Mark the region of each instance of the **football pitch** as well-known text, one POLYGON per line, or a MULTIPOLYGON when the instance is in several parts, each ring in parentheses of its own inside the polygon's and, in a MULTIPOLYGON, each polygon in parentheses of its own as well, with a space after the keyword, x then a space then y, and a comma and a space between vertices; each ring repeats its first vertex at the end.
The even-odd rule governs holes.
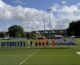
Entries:
POLYGON ((8 48, 9 49, 2 48, 4 49, 0 49, 0 65, 80 65, 80 55, 76 54, 77 51, 80 51, 80 48, 79 43, 77 47, 67 48, 54 48, 56 49, 52 48, 40 48, 42 49, 38 48, 14 48, 10 49, 8 48))

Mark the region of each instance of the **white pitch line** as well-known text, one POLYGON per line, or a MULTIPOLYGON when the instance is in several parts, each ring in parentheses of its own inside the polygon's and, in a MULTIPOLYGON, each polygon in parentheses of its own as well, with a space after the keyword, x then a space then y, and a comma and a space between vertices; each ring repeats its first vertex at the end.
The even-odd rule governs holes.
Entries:
POLYGON ((79 55, 80 55, 80 52, 75 52, 79 55))
POLYGON ((35 51, 27 57, 22 61, 18 64, 21 65, 31 57, 36 54, 39 50, 37 50, 35 51))

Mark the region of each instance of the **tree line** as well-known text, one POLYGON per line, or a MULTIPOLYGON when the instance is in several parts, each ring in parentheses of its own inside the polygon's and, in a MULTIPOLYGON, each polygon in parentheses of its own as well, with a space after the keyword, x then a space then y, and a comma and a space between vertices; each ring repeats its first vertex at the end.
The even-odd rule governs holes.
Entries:
MULTIPOLYGON (((35 33, 34 32, 31 33, 31 32, 27 33, 24 30, 22 26, 19 26, 19 25, 13 25, 8 28, 8 32, 0 32, 0 38, 5 38, 5 37, 12 37, 12 38, 34 38, 35 37, 35 33), (8 35, 8 36, 7 36, 8 35)), ((80 36, 80 20, 77 21, 73 21, 69 24, 69 27, 66 29, 67 33, 65 33, 67 36, 73 36, 74 35, 74 36, 80 36)), ((64 33, 64 32, 63 32, 64 33)))
POLYGON ((8 32, 0 32, 0 38, 7 38, 5 37, 14 38, 30 38, 28 39, 33 38, 34 38, 35 35, 33 34, 35 33, 25 32, 22 26, 17 25, 13 25, 8 28, 8 32))
POLYGON ((70 23, 68 28, 67 31, 68 36, 72 36, 72 35, 76 36, 80 36, 80 20, 76 21, 73 21, 70 23))

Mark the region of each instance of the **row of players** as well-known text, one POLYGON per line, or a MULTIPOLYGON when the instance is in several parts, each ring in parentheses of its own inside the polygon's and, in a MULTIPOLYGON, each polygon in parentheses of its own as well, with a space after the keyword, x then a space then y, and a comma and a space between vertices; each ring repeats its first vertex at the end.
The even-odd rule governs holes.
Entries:
POLYGON ((76 41, 72 39, 70 40, 58 39, 56 39, 54 40, 55 44, 60 44, 71 45, 75 45, 76 41))
MULTIPOLYGON (((76 44, 75 40, 68 40, 60 39, 57 39, 48 41, 47 40, 45 41, 37 40, 35 43, 36 47, 38 45, 44 45, 42 46, 51 44, 58 45, 76 45, 75 42, 76 44)), ((31 44, 33 44, 32 41, 31 44)))
MULTIPOLYGON (((57 39, 51 42, 52 43, 46 42, 47 43, 41 42, 43 43, 39 42, 40 43, 34 42, 36 43, 30 42, 30 46, 34 46, 32 45, 35 44, 35 46, 42 46, 43 44, 43 46, 51 44, 58 45, 75 45, 75 41, 73 40, 67 40, 57 39)), ((3 47, 9 47, 7 46, 12 47, 17 47, 15 46, 20 47, 25 47, 27 43, 25 42, 0 42, 0 46, 3 47)))
POLYGON ((3 47, 17 47, 15 46, 20 47, 25 47, 26 45, 26 43, 24 42, 0 42, 0 46, 3 47))

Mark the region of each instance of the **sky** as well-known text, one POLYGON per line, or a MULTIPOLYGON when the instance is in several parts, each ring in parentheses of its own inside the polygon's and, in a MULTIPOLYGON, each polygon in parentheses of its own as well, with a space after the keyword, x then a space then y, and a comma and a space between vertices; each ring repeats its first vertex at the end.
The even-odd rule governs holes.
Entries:
POLYGON ((8 31, 8 28, 13 25, 19 25, 23 27, 25 31, 33 31, 44 30, 44 20, 45 22, 45 27, 47 30, 50 29, 65 29, 69 27, 69 23, 71 23, 73 21, 80 20, 80 0, 0 0, 0 32, 4 31, 8 31), (50 12, 47 10, 50 9, 50 12), (50 13, 50 17, 49 15, 50 13))

